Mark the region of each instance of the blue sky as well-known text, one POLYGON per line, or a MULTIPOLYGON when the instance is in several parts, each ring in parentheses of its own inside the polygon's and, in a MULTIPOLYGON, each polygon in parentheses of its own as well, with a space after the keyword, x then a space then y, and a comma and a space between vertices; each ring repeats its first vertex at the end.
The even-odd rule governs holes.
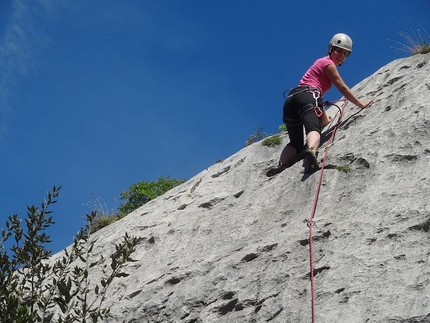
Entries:
MULTIPOLYGON (((53 185, 62 186, 61 194, 52 214, 57 223, 48 231, 54 242, 48 247, 55 252, 72 243, 72 238, 84 223, 84 215, 91 210, 90 205, 115 209, 123 202, 119 200, 120 193, 139 181, 156 181, 160 176, 187 180, 221 159, 225 159, 240 150, 249 136, 260 126, 268 133, 275 133, 282 122, 283 90, 296 86, 303 73, 318 58, 326 54, 328 42, 334 33, 343 32, 350 35, 354 43, 354 52, 339 70, 346 83, 351 87, 394 59, 408 56, 394 41, 405 42, 397 33, 427 28, 430 6, 429 0, 391 1, 362 0, 358 1, 281 1, 233 0, 207 1, 177 0, 0 0, 0 176, 1 228, 9 215, 16 214, 25 218, 27 205, 38 205, 53 185)), ((330 100, 339 99, 339 93, 333 89, 324 98, 330 100)))

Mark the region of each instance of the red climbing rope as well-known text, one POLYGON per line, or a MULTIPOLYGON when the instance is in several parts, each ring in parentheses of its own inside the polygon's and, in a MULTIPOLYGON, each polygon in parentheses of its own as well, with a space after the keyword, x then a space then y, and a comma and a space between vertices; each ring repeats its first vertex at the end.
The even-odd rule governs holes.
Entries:
POLYGON ((314 272, 313 247, 313 236, 312 232, 313 224, 313 219, 315 215, 320 190, 322 182, 324 168, 329 148, 333 142, 336 131, 341 121, 345 107, 348 101, 344 100, 340 100, 344 102, 340 109, 340 114, 337 122, 333 128, 329 142, 325 150, 323 160, 321 165, 321 169, 319 179, 316 190, 313 204, 310 217, 308 222, 309 230, 309 242, 310 264, 310 270, 311 292, 312 320, 312 323, 315 323, 315 299, 314 276, 314 272))

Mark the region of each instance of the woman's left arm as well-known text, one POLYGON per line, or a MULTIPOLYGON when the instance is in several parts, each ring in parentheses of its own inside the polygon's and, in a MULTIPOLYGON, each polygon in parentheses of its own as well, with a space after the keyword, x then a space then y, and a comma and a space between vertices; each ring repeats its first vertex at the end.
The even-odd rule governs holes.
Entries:
POLYGON ((373 100, 360 101, 355 95, 351 89, 346 85, 340 76, 335 65, 331 64, 332 65, 327 65, 325 68, 325 72, 328 77, 330 80, 344 97, 357 106, 361 108, 364 108, 370 104, 373 100))

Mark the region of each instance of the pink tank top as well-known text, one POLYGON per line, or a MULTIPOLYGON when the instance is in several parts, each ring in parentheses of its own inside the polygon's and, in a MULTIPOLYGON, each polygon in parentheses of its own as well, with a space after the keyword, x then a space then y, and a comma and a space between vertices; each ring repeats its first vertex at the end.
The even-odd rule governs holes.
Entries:
POLYGON ((308 86, 315 87, 321 90, 323 96, 330 88, 331 88, 332 84, 330 80, 325 73, 324 70, 325 67, 335 63, 331 59, 327 57, 323 57, 315 61, 313 65, 309 68, 300 81, 298 86, 308 86))

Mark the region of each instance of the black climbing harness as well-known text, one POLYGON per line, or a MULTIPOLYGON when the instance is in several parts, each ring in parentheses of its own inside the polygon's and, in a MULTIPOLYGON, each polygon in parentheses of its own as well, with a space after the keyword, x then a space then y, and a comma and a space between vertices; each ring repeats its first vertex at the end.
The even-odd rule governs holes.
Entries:
MULTIPOLYGON (((298 112, 301 117, 310 110, 314 109, 314 112, 318 118, 323 115, 323 111, 320 105, 318 100, 322 98, 321 92, 318 88, 309 86, 300 86, 293 89, 288 89, 284 91, 283 96, 286 100, 294 96, 299 93, 308 92, 312 93, 315 103, 311 103, 307 104, 300 108, 298 112), (290 93, 287 97, 286 94, 288 92, 290 93)), ((290 124, 294 124, 301 123, 297 120, 287 119, 286 121, 290 124)), ((321 104, 323 102, 320 100, 321 104)))

